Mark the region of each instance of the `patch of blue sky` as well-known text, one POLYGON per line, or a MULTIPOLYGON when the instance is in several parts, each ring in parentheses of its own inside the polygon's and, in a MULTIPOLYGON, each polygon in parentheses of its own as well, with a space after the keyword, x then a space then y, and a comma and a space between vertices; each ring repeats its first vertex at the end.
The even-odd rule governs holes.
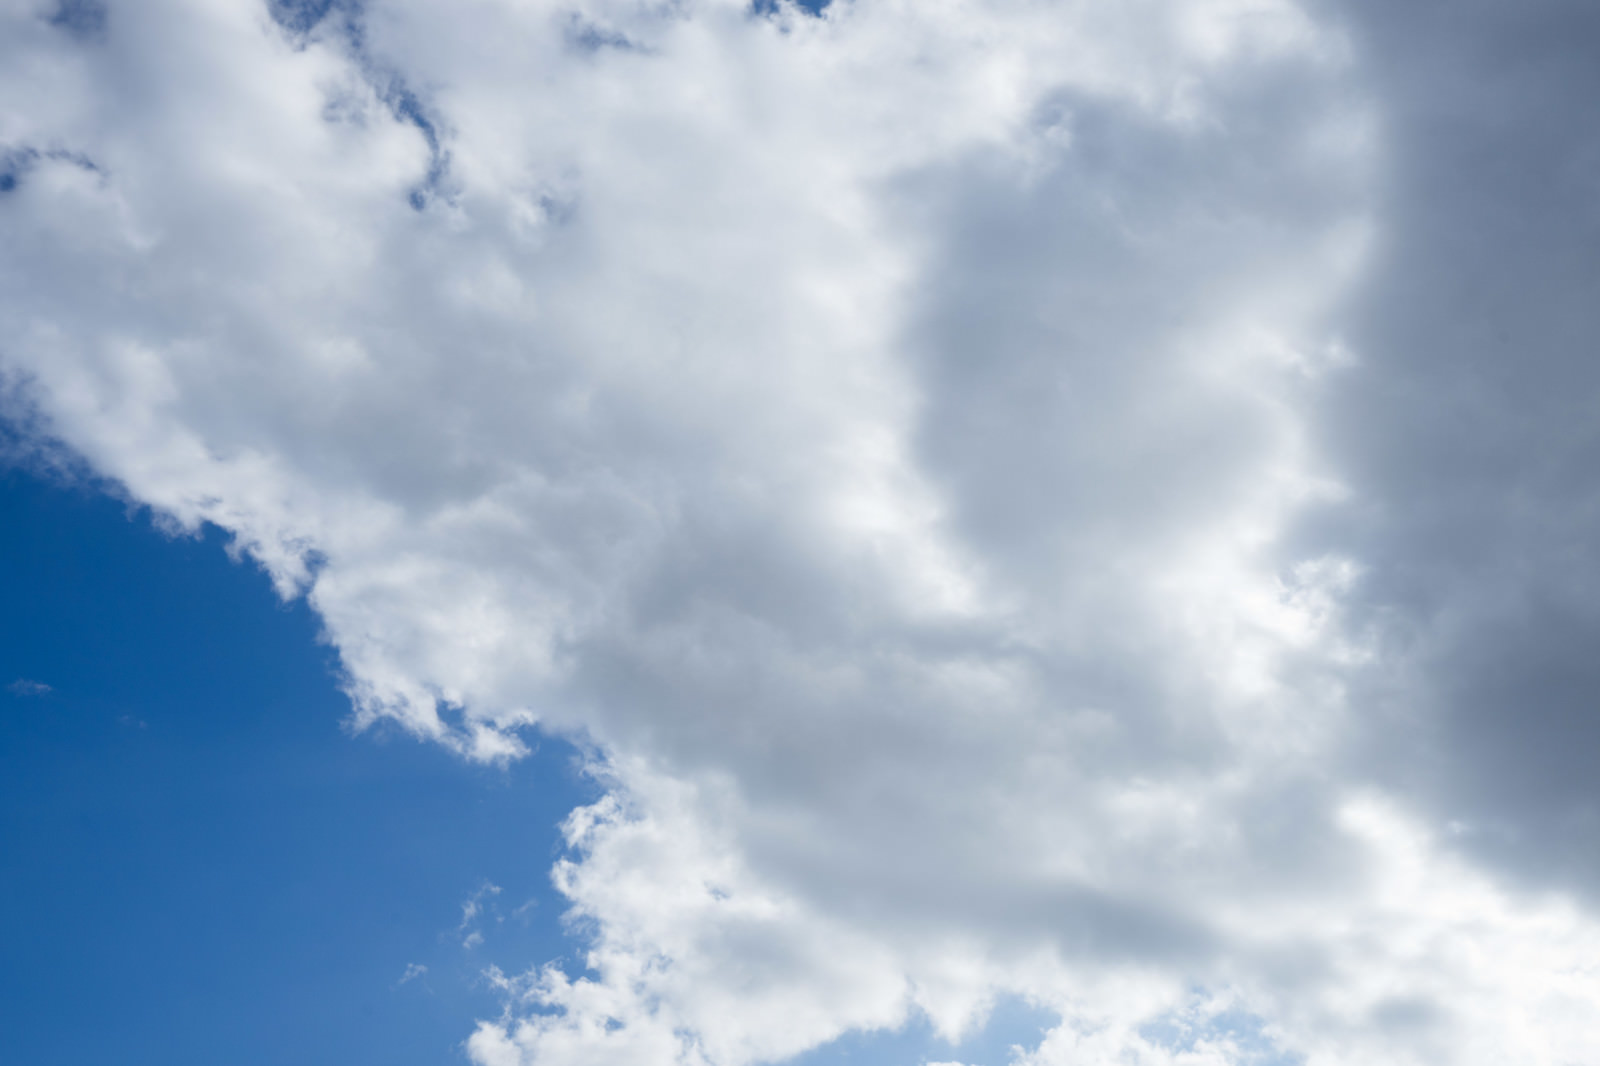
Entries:
POLYGON ((429 154, 428 168, 421 180, 408 191, 407 198, 413 210, 422 211, 443 191, 449 172, 450 154, 437 123, 422 99, 399 74, 375 60, 368 48, 362 20, 364 9, 362 0, 270 0, 269 10, 274 20, 287 32, 302 39, 323 28, 344 39, 351 55, 396 119, 415 128, 425 141, 429 154))
POLYGON ((8 193, 15 190, 26 172, 30 169, 37 159, 37 153, 30 149, 0 149, 0 194, 8 193))
POLYGON ((351 11, 359 6, 354 0, 269 0, 269 9, 273 19, 291 33, 301 34, 306 33, 318 26, 334 10, 351 11))
POLYGON ((47 22, 81 40, 94 40, 103 35, 107 24, 107 10, 103 0, 57 0, 56 6, 45 15, 47 22))
POLYGON ((1048 1029, 1058 1022, 1056 1014, 1017 997, 1001 997, 990 1012, 984 1024, 954 1044, 939 1036, 925 1017, 918 1015, 901 1029, 851 1033, 791 1060, 792 1066, 922 1066, 927 1063, 959 1062, 965 1066, 1007 1066, 1016 1056, 1018 1049, 1030 1050, 1038 1046, 1048 1029))
POLYGON ((1228 1061, 1243 1066, 1301 1066, 1305 1060, 1303 1055, 1283 1048, 1273 1038, 1260 1017, 1241 1010, 1228 1010, 1209 1016, 1197 1015, 1191 1012, 1174 1013, 1142 1027, 1139 1034, 1152 1044, 1176 1053, 1193 1053, 1206 1046, 1225 1048, 1228 1061))
POLYGON ((429 116, 420 98, 397 77, 391 77, 383 87, 382 96, 398 120, 414 126, 423 137, 429 149, 429 164, 425 177, 407 194, 411 206, 418 211, 423 210, 431 198, 439 192, 449 169, 449 154, 442 142, 437 126, 429 116))
POLYGON ((505 770, 475 767, 390 729, 352 737, 340 726, 348 710, 315 618, 303 603, 279 603, 262 573, 228 559, 221 534, 175 539, 105 495, 12 470, 0 473, 0 937, 7 961, 0 975, 0 1043, 10 1061, 49 1066, 99 1062, 253 1066, 462 1063, 472 1017, 498 1017, 502 1002, 482 974, 492 963, 511 973, 553 960, 576 972, 581 945, 565 934, 547 872, 562 847, 556 825, 573 806, 595 797, 567 745, 546 738, 533 756, 505 770))
POLYGON ((568 47, 585 52, 599 52, 607 49, 634 50, 635 44, 623 34, 586 20, 575 12, 569 15, 565 27, 564 37, 568 47))
MULTIPOLYGON (((832 0, 788 0, 797 8, 811 15, 819 15, 831 4, 832 0)), ((765 15, 773 13, 780 7, 780 0, 752 0, 752 9, 758 14, 765 15)))
MULTIPOLYGON (((0 194, 14 191, 22 180, 43 161, 62 162, 104 177, 105 173, 95 161, 82 153, 59 148, 42 151, 27 145, 18 147, 0 148, 0 194)), ((3 435, 5 440, 11 440, 13 435, 8 431, 3 435)), ((14 383, 7 383, 8 387, 15 389, 14 383)))

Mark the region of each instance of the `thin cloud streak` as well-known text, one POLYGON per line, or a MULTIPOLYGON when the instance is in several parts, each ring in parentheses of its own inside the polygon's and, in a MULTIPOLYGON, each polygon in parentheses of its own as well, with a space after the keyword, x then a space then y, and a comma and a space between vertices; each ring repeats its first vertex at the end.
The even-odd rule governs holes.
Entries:
POLYGON ((46 695, 54 691, 52 686, 38 681, 20 678, 7 685, 7 690, 15 696, 22 697, 33 697, 46 695))

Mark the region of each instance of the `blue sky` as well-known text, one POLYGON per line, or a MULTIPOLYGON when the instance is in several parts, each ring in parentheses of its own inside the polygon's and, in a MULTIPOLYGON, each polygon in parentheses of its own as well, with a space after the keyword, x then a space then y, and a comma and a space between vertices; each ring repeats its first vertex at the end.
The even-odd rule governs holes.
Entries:
POLYGON ((37 1062, 451 1062, 473 1066, 1071 1066, 1109 1061, 1147 1066, 1570 1066, 1600 1046, 1600 827, 1598 364, 1600 15, 1587 0, 940 0, 469 0, 0 0, 0 442, 4 448, 0 925, 6 930, 0 1058, 37 1062))
POLYGON ((575 751, 556 740, 509 768, 474 767, 383 727, 353 738, 342 727, 349 704, 336 685, 336 665, 304 603, 282 604, 257 568, 228 560, 219 533, 175 538, 90 485, 66 486, 12 468, 4 473, 0 560, 5 600, 0 659, 7 679, 50 685, 48 693, 7 691, 0 757, 0 911, 7 962, 0 1039, 8 1058, 27 1062, 444 1063, 462 1061, 463 1018, 497 1015, 500 1003, 480 977, 486 964, 576 963, 547 874, 560 843, 555 824, 595 790, 576 772, 575 751), (482 917, 462 930, 462 905, 486 884, 499 886, 482 917), (476 930, 485 942, 465 950, 461 941, 476 930), (401 983, 412 964, 428 971, 401 983))

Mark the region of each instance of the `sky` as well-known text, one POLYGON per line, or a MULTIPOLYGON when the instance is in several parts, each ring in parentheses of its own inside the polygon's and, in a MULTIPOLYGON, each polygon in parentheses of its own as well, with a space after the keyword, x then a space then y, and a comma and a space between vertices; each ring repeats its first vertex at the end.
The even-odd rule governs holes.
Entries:
POLYGON ((0 686, 0 924, 7 958, 0 1049, 24 1061, 457 1063, 475 1066, 941 1066, 1582 1064, 1600 1044, 1600 667, 1599 449, 1600 13, 1580 0, 922 0, 571 0, 0 0, 0 686))

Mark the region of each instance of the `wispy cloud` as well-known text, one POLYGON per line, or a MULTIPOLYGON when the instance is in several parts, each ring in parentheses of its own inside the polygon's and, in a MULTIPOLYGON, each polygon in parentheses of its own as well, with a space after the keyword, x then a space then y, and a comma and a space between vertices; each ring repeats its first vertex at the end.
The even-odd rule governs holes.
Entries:
POLYGON ((40 696, 48 694, 53 691, 52 686, 38 681, 27 679, 17 679, 5 687, 15 696, 24 697, 40 696))
MULTIPOLYGON (((485 938, 478 924, 492 905, 492 900, 502 892, 501 887, 486 881, 470 896, 461 904, 462 918, 456 929, 456 934, 461 937, 461 946, 468 949, 481 945, 485 938)), ((495 920, 501 920, 499 914, 494 914, 495 920)))

